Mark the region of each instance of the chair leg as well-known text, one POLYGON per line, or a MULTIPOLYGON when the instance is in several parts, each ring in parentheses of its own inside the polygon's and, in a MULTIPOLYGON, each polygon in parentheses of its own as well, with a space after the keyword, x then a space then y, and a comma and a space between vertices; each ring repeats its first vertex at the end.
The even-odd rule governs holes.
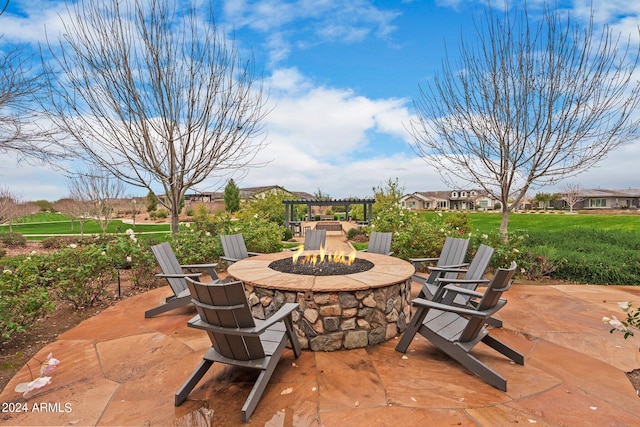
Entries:
POLYGON ((254 385, 241 410, 242 416, 242 422, 246 424, 254 411, 262 396, 277 365, 281 357, 283 351, 286 346, 287 341, 286 337, 283 337, 282 341, 266 363, 266 368, 261 371, 254 385))
POLYGON ((523 355, 499 340, 487 334, 482 340, 485 344, 501 353, 516 363, 524 366, 524 355, 523 355))
POLYGON ((404 333, 398 343, 395 349, 397 351, 404 353, 406 352, 409 345, 417 333, 420 329, 423 321, 428 311, 425 307, 419 307, 410 323, 407 327, 404 333))
POLYGON ((499 319, 493 317, 489 317, 486 321, 486 324, 497 328, 502 328, 503 326, 503 322, 499 319))
POLYGON ((204 359, 183 385, 176 393, 175 398, 175 406, 179 406, 184 401, 195 386, 205 374, 208 370, 214 363, 213 361, 204 359))
POLYGON ((184 297, 182 298, 175 298, 168 301, 166 303, 152 309, 145 311, 145 318, 150 318, 162 313, 184 306, 191 303, 191 297, 184 297))

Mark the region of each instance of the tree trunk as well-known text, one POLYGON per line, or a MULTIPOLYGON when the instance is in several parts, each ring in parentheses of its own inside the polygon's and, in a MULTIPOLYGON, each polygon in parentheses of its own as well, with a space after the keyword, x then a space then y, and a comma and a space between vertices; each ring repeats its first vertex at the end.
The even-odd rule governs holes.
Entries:
POLYGON ((502 210, 502 216, 500 228, 500 233, 504 242, 508 242, 508 227, 509 215, 510 213, 508 207, 504 204, 503 203, 502 210))

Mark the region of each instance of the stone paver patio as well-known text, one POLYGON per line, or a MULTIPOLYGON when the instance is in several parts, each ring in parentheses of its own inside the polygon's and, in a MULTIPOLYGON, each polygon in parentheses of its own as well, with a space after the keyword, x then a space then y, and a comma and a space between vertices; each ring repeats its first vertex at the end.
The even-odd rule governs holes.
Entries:
MULTIPOLYGON (((394 350, 396 339, 368 348, 334 352, 304 352, 296 361, 287 349, 249 425, 270 426, 331 426, 446 425, 493 426, 511 424, 546 426, 623 426, 640 425, 640 399, 624 373, 640 367, 640 336, 625 341, 620 334, 610 334, 601 316, 621 315, 616 302, 628 300, 640 302, 640 288, 571 285, 541 286, 518 284, 504 295, 510 302, 499 313, 505 328, 492 332, 526 355, 525 366, 516 365, 485 346, 478 344, 473 353, 508 379, 508 392, 497 391, 418 337, 405 357, 394 350)), ((181 407, 174 407, 174 393, 193 370, 210 344, 205 332, 185 327, 195 312, 190 306, 145 320, 143 312, 166 297, 169 289, 163 287, 123 301, 63 334, 35 356, 42 361, 50 351, 62 362, 52 375, 52 384, 26 401, 13 390, 17 383, 30 380, 25 366, 0 394, 4 410, 10 402, 27 403, 28 413, 2 412, 0 425, 133 425, 235 425, 240 423, 240 409, 253 383, 253 372, 219 365, 212 367, 181 407), (34 411, 34 406, 47 411, 34 411)))

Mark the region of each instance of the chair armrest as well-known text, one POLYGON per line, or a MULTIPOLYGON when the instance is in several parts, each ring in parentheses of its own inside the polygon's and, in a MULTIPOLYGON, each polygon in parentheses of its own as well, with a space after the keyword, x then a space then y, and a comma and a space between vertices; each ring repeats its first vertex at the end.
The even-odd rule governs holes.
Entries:
POLYGON ((502 307, 507 301, 503 299, 500 299, 500 303, 490 310, 474 310, 463 307, 450 305, 427 300, 421 298, 417 298, 412 301, 413 306, 414 305, 430 309, 434 309, 466 316, 470 316, 480 318, 488 318, 502 307))
POLYGON ((240 261, 240 259, 232 258, 224 256, 221 256, 220 259, 230 262, 236 262, 240 261))
POLYGON ((432 267, 428 267, 428 270, 432 272, 451 273, 465 273, 469 270, 461 268, 451 266, 439 267, 436 266, 432 267))
POLYGON ((299 247, 303 247, 303 244, 297 246, 292 248, 288 248, 289 251, 297 251, 301 248, 299 247))
POLYGON ((212 263, 210 264, 197 264, 181 265, 182 268, 191 269, 196 269, 200 268, 202 269, 213 268, 217 267, 218 263, 212 263))
POLYGON ((453 293, 468 295, 468 296, 481 298, 484 294, 480 292, 473 290, 456 286, 451 284, 444 286, 445 291, 455 292, 453 293))
POLYGON ((252 252, 248 252, 248 255, 251 256, 256 256, 263 255, 262 253, 252 252))
POLYGON ((256 322, 256 332, 260 333, 264 330, 276 323, 282 320, 291 314, 291 312, 299 307, 299 303, 285 303, 279 310, 266 320, 262 321, 256 322))
POLYGON ((409 261, 413 263, 420 263, 425 262, 436 261, 440 258, 409 258, 409 261))
POLYGON ((453 279, 442 278, 440 277, 435 280, 439 284, 447 285, 448 284, 469 284, 474 283, 478 284, 487 283, 491 281, 488 279, 480 279, 476 280, 468 279, 459 279, 451 278, 453 279))
POLYGON ((196 278, 200 277, 203 273, 171 273, 173 274, 165 273, 160 273, 155 275, 155 277, 162 278, 184 278, 188 277, 192 278, 196 278))
MULTIPOLYGON (((248 328, 229 328, 216 326, 202 321, 199 315, 194 316, 188 323, 188 326, 213 332, 218 332, 231 335, 246 336, 258 336, 262 333, 269 327, 290 315, 292 311, 299 307, 299 303, 286 303, 273 315, 268 319, 256 323, 256 326, 248 328)), ((196 300, 192 299, 192 303, 205 307, 211 307, 196 300)), ((228 309, 232 307, 224 307, 228 309)))

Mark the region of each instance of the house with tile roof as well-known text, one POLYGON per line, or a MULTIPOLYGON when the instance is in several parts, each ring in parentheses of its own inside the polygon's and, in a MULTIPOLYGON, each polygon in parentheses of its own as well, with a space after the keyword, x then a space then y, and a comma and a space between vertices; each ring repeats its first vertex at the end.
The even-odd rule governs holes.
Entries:
POLYGON ((486 191, 477 189, 467 190, 455 189, 457 190, 435 191, 428 191, 416 192, 406 195, 401 198, 401 206, 406 209, 415 210, 460 210, 464 211, 473 210, 492 210, 498 201, 492 198, 486 191))
MULTIPOLYGON (((241 203, 257 198, 263 198, 270 194, 284 194, 287 198, 296 199, 314 199, 314 196, 306 192, 296 191, 290 191, 278 185, 251 187, 239 188, 241 203)), ((189 202, 196 202, 213 204, 213 210, 223 210, 225 205, 224 202, 224 192, 198 192, 185 195, 185 200, 189 202)))

